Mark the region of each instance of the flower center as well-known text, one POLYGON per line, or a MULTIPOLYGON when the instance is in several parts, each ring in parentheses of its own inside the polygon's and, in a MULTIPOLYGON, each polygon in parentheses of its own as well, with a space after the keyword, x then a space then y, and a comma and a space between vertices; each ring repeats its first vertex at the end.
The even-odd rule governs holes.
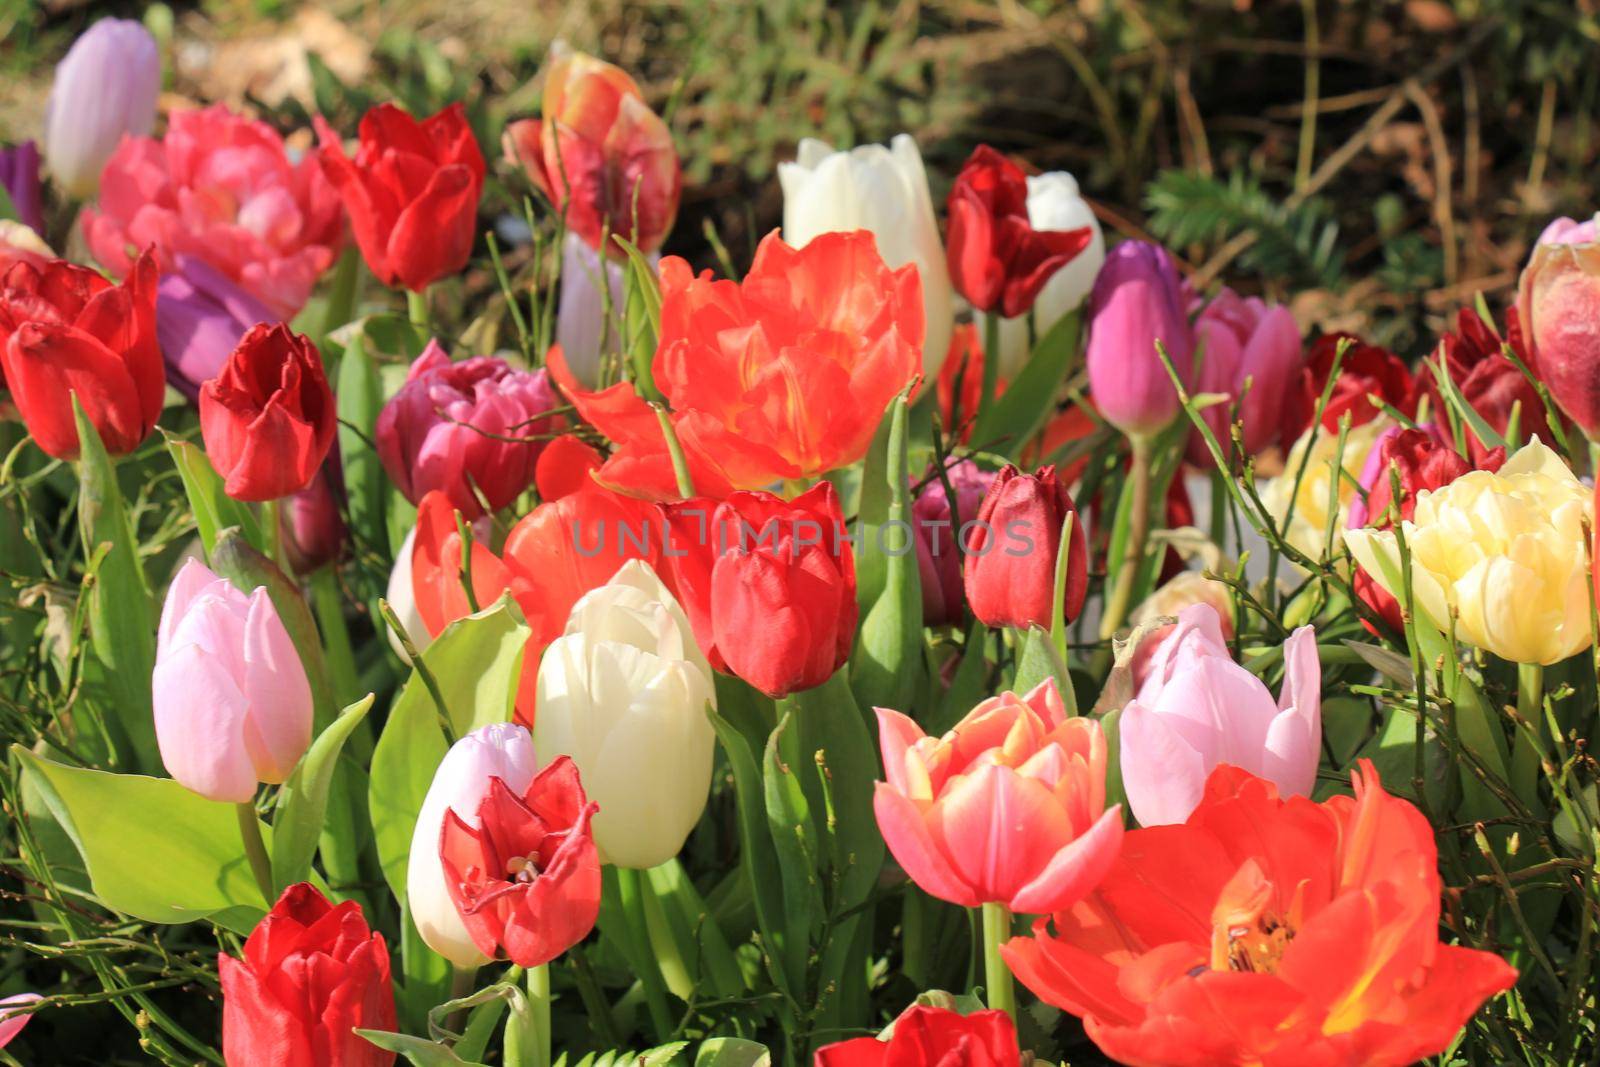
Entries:
POLYGON ((1211 969, 1256 973, 1274 973, 1294 936, 1302 916, 1304 885, 1297 887, 1285 919, 1273 907, 1275 891, 1257 862, 1251 858, 1242 865, 1220 894, 1212 912, 1211 969))
POLYGON ((506 867, 507 880, 512 882, 525 884, 533 882, 542 873, 536 853, 525 856, 516 856, 507 860, 506 867))
POLYGON ((1226 943, 1225 952, 1227 968, 1234 971, 1260 973, 1274 973, 1286 948, 1294 936, 1294 930, 1269 916, 1263 916, 1257 925, 1232 927, 1226 930, 1226 943))

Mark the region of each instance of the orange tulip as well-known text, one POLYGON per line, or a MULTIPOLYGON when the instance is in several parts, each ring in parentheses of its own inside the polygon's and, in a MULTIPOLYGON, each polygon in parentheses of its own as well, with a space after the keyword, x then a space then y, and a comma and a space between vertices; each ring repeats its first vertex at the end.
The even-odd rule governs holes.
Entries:
POLYGON ((1113 1060, 1150 1065, 1243 1064, 1326 1067, 1403 1065, 1442 1051, 1484 1000, 1514 985, 1517 971, 1493 953, 1441 943, 1438 938, 1441 882, 1432 827, 1414 805, 1386 794, 1372 765, 1364 760, 1354 776, 1355 793, 1318 804, 1300 797, 1281 800, 1272 784, 1231 766, 1214 770, 1201 803, 1185 823, 1126 833, 1120 858, 1096 890, 1070 910, 1036 922, 1032 936, 1009 941, 1001 951, 1018 978, 1042 998, 1082 1018, 1088 1035, 1113 1060))
MULTIPOLYGON (((661 262, 662 313, 653 380, 670 405, 672 422, 699 495, 721 495, 732 489, 761 489, 782 480, 811 479, 863 457, 885 409, 920 369, 924 320, 916 268, 887 269, 869 232, 825 233, 797 251, 772 234, 762 240, 750 272, 741 283, 693 274, 686 261, 670 256, 661 262)), ((628 382, 590 393, 579 386, 558 349, 547 360, 552 375, 583 417, 619 446, 596 477, 604 483, 660 499, 677 498, 664 438, 654 413, 628 382)))

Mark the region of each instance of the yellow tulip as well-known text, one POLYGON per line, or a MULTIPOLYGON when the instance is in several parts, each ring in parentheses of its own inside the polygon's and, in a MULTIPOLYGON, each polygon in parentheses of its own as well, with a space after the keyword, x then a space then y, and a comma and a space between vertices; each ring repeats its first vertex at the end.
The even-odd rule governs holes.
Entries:
MULTIPOLYGON (((1558 456, 1535 438, 1494 473, 1473 471, 1437 491, 1418 493, 1413 520, 1402 525, 1411 560, 1412 593, 1416 610, 1444 632, 1452 611, 1456 613, 1457 638, 1513 662, 1551 665, 1578 653, 1591 643, 1584 527, 1593 517, 1592 495, 1558 456)), ((1397 534, 1392 530, 1347 530, 1344 538, 1355 560, 1397 599, 1403 599, 1403 582, 1397 534)))

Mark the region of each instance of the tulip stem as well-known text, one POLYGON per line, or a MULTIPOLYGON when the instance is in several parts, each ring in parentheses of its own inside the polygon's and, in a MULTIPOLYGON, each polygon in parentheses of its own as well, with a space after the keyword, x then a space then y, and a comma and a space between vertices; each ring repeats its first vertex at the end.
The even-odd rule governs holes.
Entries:
POLYGON ((1116 575, 1115 585, 1107 599, 1100 629, 1101 639, 1109 639, 1120 629, 1127 615, 1149 532, 1152 482, 1152 439, 1145 435, 1140 434, 1132 436, 1132 503, 1129 528, 1124 554, 1116 575))
POLYGON ((244 850, 253 874, 268 907, 272 906, 276 899, 270 860, 263 839, 254 803, 247 801, 235 805, 244 850))
POLYGON ((1531 804, 1536 802, 1540 754, 1530 734, 1537 737, 1543 728, 1543 666, 1536 663, 1518 663, 1517 705, 1518 716, 1526 725, 1526 731, 1518 730, 1513 740, 1511 773, 1513 789, 1525 801, 1531 804))
POLYGON ((543 964, 526 970, 526 987, 532 1034, 529 1049, 531 1067, 549 1067, 551 1060, 551 1002, 548 964, 543 964))
POLYGON ((1012 931, 1011 913, 1003 903, 990 902, 982 905, 985 970, 988 1004, 991 1009, 1004 1011, 1016 1020, 1016 1008, 1012 976, 999 951, 1001 945, 1010 938, 1012 931))
POLYGON ((263 541, 266 555, 285 576, 289 576, 289 570, 285 558, 282 533, 280 522, 280 499, 274 499, 261 502, 261 521, 263 541))
POLYGON ((412 324, 425 334, 431 334, 431 320, 426 292, 416 292, 408 290, 406 294, 409 319, 412 324))
POLYGON ((974 415, 974 425, 984 420, 994 402, 998 383, 1001 314, 998 307, 984 315, 982 390, 978 410, 974 415))

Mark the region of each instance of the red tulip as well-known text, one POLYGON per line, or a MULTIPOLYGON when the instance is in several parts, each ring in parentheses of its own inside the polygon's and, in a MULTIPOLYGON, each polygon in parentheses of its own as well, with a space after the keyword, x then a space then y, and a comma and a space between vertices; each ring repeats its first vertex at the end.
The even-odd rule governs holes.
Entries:
POLYGON ((614 258, 621 255, 620 247, 601 248, 603 233, 619 235, 647 253, 658 250, 675 220, 681 187, 681 170, 668 128, 644 101, 636 82, 619 68, 590 55, 553 48, 543 90, 543 120, 522 120, 509 124, 503 138, 507 158, 522 167, 564 217, 566 228, 614 258))
POLYGON ((854 639, 858 616, 853 552, 845 538, 842 512, 833 484, 823 481, 791 502, 764 491, 735 492, 719 504, 703 498, 665 506, 672 545, 662 556, 668 580, 688 615, 697 640, 714 669, 733 673, 774 699, 822 684, 847 661, 854 639))
POLYGON ((471 826, 452 810, 447 812, 440 835, 440 856, 449 893, 475 946, 490 958, 503 956, 528 969, 549 962, 583 939, 596 924, 601 896, 600 865, 589 822, 599 807, 586 799, 575 764, 564 755, 539 772, 520 797, 497 776, 490 779, 487 794, 477 810, 478 826, 471 826))
MULTIPOLYGON (((1465 308, 1458 311, 1457 332, 1442 335, 1441 353, 1447 374, 1469 406, 1495 431, 1503 435, 1509 430, 1512 407, 1518 407, 1518 437, 1523 443, 1536 436, 1549 445, 1553 438, 1544 404, 1533 384, 1502 351, 1507 344, 1529 370, 1535 365, 1523 339, 1516 308, 1507 311, 1507 335, 1503 340, 1474 310, 1465 308)), ((1429 396, 1429 411, 1441 413, 1443 401, 1431 370, 1425 367, 1416 379, 1415 394, 1429 396)), ((1470 457, 1476 465, 1490 451, 1467 426, 1463 433, 1470 457)))
POLYGON ((319 116, 320 157, 324 172, 341 194, 357 242, 370 269, 386 285, 420 292, 437 279, 458 272, 466 265, 476 233, 476 215, 487 166, 459 102, 420 122, 391 103, 369 109, 360 122, 358 150, 353 160, 346 156, 338 135, 319 116))
POLYGON ((1017 1067, 1021 1059, 1014 1025, 1007 1012, 995 1010, 978 1011, 966 1016, 946 1009, 915 1005, 905 1012, 895 1021, 891 1038, 861 1037, 824 1046, 815 1053, 814 1067, 1017 1067))
POLYGON ((306 882, 289 887, 245 942, 242 960, 221 954, 218 961, 223 997, 223 1051, 227 1063, 241 1065, 272 1064, 276 1067, 385 1067, 395 1062, 395 1054, 378 1048, 353 1032, 357 1028, 393 1031, 397 1023, 388 949, 382 935, 370 931, 358 904, 350 900, 335 906, 306 882))
POLYGON ((1088 551, 1083 525, 1065 484, 1051 466, 1041 467, 1034 475, 1024 475, 1008 464, 996 477, 979 508, 976 527, 971 532, 964 563, 964 584, 971 613, 990 627, 1051 628, 1055 571, 1063 524, 1068 515, 1074 515, 1063 606, 1065 620, 1071 622, 1081 612, 1087 591, 1088 551))
POLYGON ((1027 209, 1027 179, 1022 170, 988 145, 979 145, 957 176, 947 202, 949 268, 954 286, 976 309, 1014 318, 1028 311, 1049 278, 1086 248, 1094 235, 1089 227, 1062 231, 1033 229, 1027 209))
POLYGON ((239 342, 218 377, 205 383, 200 393, 200 422, 207 455, 223 478, 226 494, 241 501, 268 501, 293 494, 307 487, 330 450, 336 429, 335 403, 317 350, 310 340, 289 330, 284 324, 262 324, 253 327, 239 342))
POLYGON ((148 435, 161 414, 166 376, 154 325, 158 272, 148 251, 137 259, 123 284, 113 284, 97 272, 59 260, 41 262, 15 261, 0 279, 0 364, 4 380, 27 428, 41 449, 58 459, 75 459, 80 451, 71 401, 74 393, 111 455, 131 453, 148 435))
POLYGON ((1286 449, 1294 444, 1311 424, 1341 343, 1350 342, 1339 368, 1339 377, 1323 411, 1322 424, 1324 431, 1337 434, 1340 418, 1348 412, 1353 427, 1366 424, 1382 412, 1368 397, 1372 394, 1409 415, 1415 412, 1412 376, 1403 361, 1389 351, 1345 332, 1320 336, 1311 347, 1308 359, 1291 382, 1283 403, 1283 422, 1280 439, 1286 449))
POLYGON ((1088 1036, 1114 1061, 1165 1067, 1248 1064, 1396 1067, 1442 1052, 1484 1001, 1516 983, 1517 970, 1492 953, 1439 942, 1441 882, 1434 830, 1414 805, 1386 793, 1371 763, 1363 760, 1354 776, 1355 796, 1335 796, 1320 804, 1299 796, 1281 800, 1272 784, 1228 765, 1213 771, 1200 804, 1184 823, 1125 833, 1120 856, 1092 896, 1035 924, 1032 935, 1003 944, 1001 953, 1020 981, 1046 1001, 1081 1018, 1088 1036))

